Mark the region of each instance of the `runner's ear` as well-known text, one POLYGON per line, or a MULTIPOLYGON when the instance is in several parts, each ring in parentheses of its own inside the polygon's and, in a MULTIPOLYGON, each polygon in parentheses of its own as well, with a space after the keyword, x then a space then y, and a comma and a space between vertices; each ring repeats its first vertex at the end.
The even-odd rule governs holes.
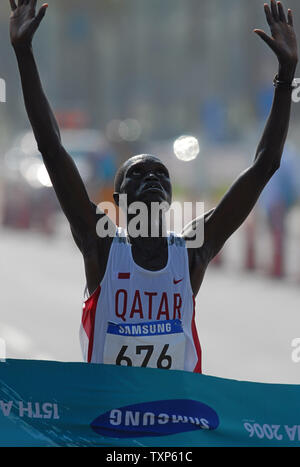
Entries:
POLYGON ((113 195, 114 200, 116 205, 119 207, 119 193, 115 192, 113 195))

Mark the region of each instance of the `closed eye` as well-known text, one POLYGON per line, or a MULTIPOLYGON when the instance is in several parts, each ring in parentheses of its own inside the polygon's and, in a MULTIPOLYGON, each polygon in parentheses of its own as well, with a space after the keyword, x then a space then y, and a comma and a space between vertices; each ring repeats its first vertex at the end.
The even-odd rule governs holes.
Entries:
POLYGON ((157 175, 167 177, 169 177, 169 175, 167 171, 163 170, 159 170, 155 173, 157 173, 157 175))
POLYGON ((134 177, 138 177, 141 176, 141 171, 137 170, 135 170, 131 172, 130 175, 134 177))

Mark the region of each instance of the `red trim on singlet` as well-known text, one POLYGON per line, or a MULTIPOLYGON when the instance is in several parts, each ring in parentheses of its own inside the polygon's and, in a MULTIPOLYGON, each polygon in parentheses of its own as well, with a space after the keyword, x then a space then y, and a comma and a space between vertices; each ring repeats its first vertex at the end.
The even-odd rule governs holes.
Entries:
POLYGON ((198 359, 197 363, 193 371, 193 372, 198 373, 202 373, 202 369, 201 364, 202 355, 201 348, 197 331, 195 320, 196 305, 195 296, 193 296, 193 309, 192 328, 192 335, 198 359))
POLYGON ((84 304, 82 318, 82 325, 84 329, 89 341, 88 350, 87 362, 90 363, 91 361, 93 348, 94 338, 95 319, 98 300, 100 294, 101 288, 100 285, 84 304))
POLYGON ((118 279, 130 279, 130 273, 119 273, 118 275, 118 279))

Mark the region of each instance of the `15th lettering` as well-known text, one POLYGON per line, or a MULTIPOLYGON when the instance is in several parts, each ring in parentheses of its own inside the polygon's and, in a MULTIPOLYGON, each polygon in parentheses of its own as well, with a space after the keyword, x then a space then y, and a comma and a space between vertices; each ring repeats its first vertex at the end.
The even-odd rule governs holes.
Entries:
POLYGON ((55 403, 43 402, 45 403, 36 402, 12 401, 6 401, 0 400, 0 414, 2 413, 4 417, 9 417, 12 410, 13 410, 15 414, 16 410, 20 418, 45 419, 59 419, 60 417, 58 411, 58 405, 55 403))

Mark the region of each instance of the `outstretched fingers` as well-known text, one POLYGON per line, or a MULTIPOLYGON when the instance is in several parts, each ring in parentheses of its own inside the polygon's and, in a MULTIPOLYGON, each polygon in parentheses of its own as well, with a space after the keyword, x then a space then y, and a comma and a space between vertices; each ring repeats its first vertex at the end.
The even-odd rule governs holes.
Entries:
MULTIPOLYGON (((267 35, 262 29, 255 29, 254 32, 270 47, 277 57, 280 64, 288 65, 291 71, 294 68, 298 61, 297 44, 296 38, 293 29, 293 17, 291 9, 285 10, 283 7, 282 2, 273 0, 271 0, 270 5, 266 4, 264 5, 267 21, 270 26, 271 34, 267 35)), ((292 73, 290 73, 291 77, 292 73)))
POLYGON ((12 11, 16 10, 19 7, 23 5, 29 4, 28 3, 32 0, 18 0, 18 2, 17 4, 15 0, 10 0, 10 3, 12 11))
POLYGON ((259 36, 274 50, 274 39, 266 34, 263 30, 257 29, 255 29, 254 32, 259 36))
POLYGON ((292 28, 293 26, 293 15, 292 10, 289 9, 288 12, 288 23, 292 28))
POLYGON ((266 3, 265 2, 264 7, 265 13, 267 21, 270 27, 274 22, 274 21, 272 13, 268 4, 266 3))
POLYGON ((280 20, 279 13, 277 7, 276 1, 275 0, 271 0, 271 9, 273 18, 275 22, 278 22, 280 20))
POLYGON ((277 22, 282 22, 287 24, 292 27, 293 27, 293 17, 292 10, 288 8, 288 12, 286 16, 286 14, 283 6, 281 2, 280 1, 276 2, 275 0, 271 0, 270 5, 270 6, 266 3, 264 4, 264 8, 267 22, 271 27, 277 22))
POLYGON ((280 21, 284 22, 285 24, 287 21, 285 13, 283 6, 281 2, 277 2, 279 17, 280 21))
POLYGON ((39 10, 35 18, 35 21, 37 25, 39 25, 44 17, 47 9, 48 7, 48 3, 42 5, 42 6, 39 10))
POLYGON ((23 5, 28 5, 28 3, 31 7, 35 8, 37 3, 37 0, 18 0, 18 1, 17 5, 15 0, 10 0, 10 3, 12 11, 16 10, 19 7, 23 5))
POLYGON ((16 10, 17 8, 17 6, 14 0, 10 0, 10 4, 12 11, 16 10))

